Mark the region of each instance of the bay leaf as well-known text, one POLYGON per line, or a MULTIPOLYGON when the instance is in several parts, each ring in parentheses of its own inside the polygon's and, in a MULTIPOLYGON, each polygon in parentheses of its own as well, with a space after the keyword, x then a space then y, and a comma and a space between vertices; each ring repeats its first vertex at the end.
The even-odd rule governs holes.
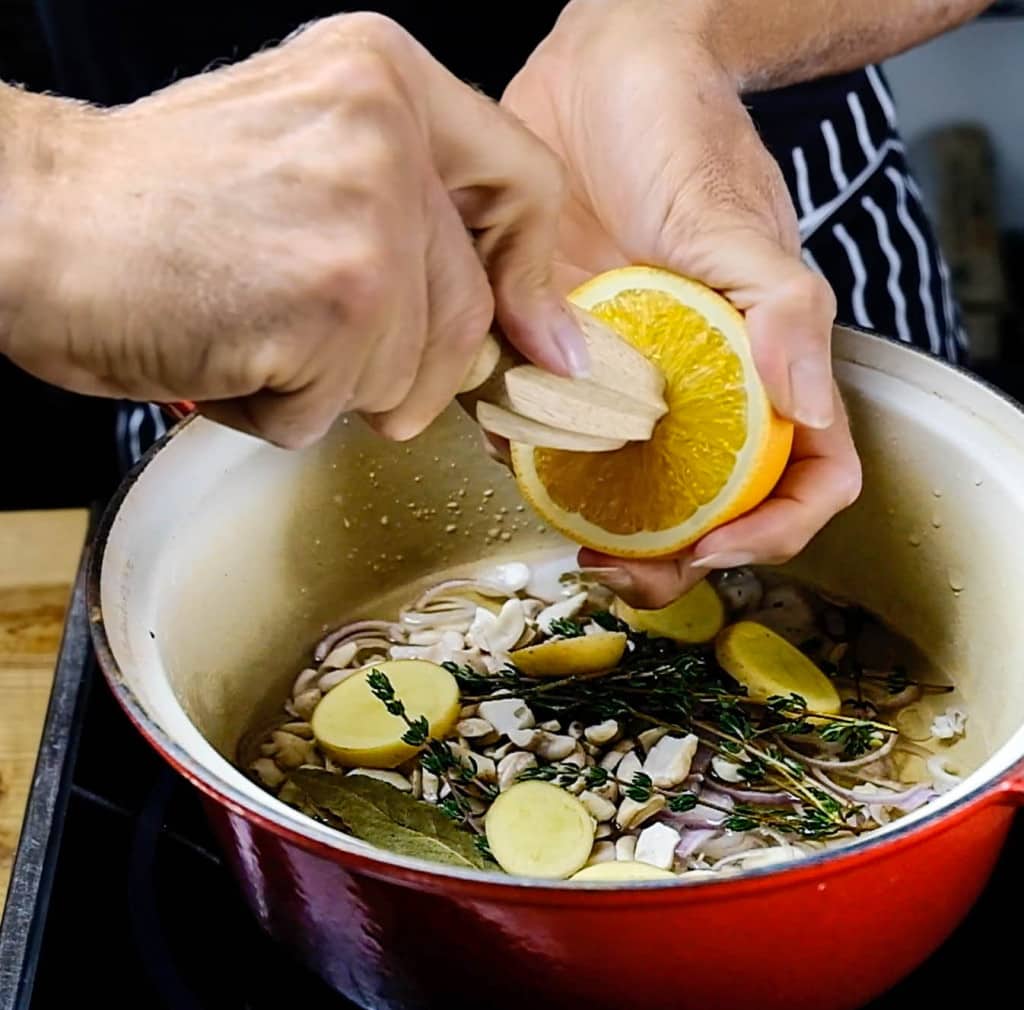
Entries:
POLYGON ((473 835, 459 827, 434 806, 416 799, 385 782, 363 775, 342 775, 315 769, 299 769, 290 776, 292 803, 301 808, 315 807, 336 822, 340 821, 353 836, 376 846, 399 854, 464 868, 491 869, 496 868, 476 847, 473 835))
POLYGON ((306 816, 348 833, 348 828, 340 819, 333 816, 327 811, 318 807, 304 790, 289 778, 282 786, 278 793, 278 798, 283 802, 297 809, 306 816))

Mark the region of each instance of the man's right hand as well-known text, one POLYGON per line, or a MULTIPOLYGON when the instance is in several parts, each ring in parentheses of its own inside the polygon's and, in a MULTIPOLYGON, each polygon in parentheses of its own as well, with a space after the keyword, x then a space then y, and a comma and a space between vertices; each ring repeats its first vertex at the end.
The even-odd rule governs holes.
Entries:
POLYGON ((504 333, 533 361, 562 375, 586 371, 586 346, 550 283, 549 272, 563 190, 562 170, 555 156, 510 114, 454 78, 396 24, 377 15, 355 14, 320 21, 281 45, 240 64, 188 79, 129 106, 103 112, 54 99, 0 91, 26 115, 1 161, 0 218, 16 222, 18 256, 0 283, 0 350, 38 377, 83 393, 162 401, 192 399, 208 416, 291 448, 317 440, 341 412, 360 411, 386 436, 402 440, 420 432, 450 402, 495 315, 504 333))

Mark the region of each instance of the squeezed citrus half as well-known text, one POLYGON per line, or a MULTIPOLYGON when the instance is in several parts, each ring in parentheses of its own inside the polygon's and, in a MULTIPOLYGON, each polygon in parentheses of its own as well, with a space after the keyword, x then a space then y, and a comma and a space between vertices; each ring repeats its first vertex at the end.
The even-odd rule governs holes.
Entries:
POLYGON ((580 544, 620 557, 656 557, 678 552, 712 530, 752 509, 769 495, 784 470, 791 449, 793 428, 775 412, 756 372, 743 317, 725 298, 702 284, 659 268, 632 266, 597 275, 572 292, 568 299, 600 319, 657 365, 664 374, 667 412, 658 422, 651 439, 606 452, 577 452, 534 448, 517 442, 511 445, 513 468, 521 493, 551 526, 580 544))

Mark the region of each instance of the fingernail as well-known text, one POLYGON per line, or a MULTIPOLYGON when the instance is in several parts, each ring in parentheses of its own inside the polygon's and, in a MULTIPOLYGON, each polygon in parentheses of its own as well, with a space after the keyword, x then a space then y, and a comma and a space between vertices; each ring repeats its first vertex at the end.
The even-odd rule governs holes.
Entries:
POLYGON ((633 588, 633 579, 626 570, 615 568, 582 568, 578 570, 583 574, 590 575, 599 583, 616 593, 627 592, 633 588))
POLYGON ((714 569, 726 569, 739 567, 750 564, 755 560, 753 554, 746 552, 722 552, 710 554, 702 558, 694 559, 691 563, 691 567, 714 569))
POLYGON ((561 353, 567 369, 572 377, 582 379, 589 378, 591 366, 590 355, 584 334, 568 312, 562 311, 553 326, 553 338, 561 353))
POLYGON ((823 429, 832 425, 834 408, 831 375, 828 359, 821 356, 812 355, 795 360, 789 370, 794 420, 805 427, 823 429))

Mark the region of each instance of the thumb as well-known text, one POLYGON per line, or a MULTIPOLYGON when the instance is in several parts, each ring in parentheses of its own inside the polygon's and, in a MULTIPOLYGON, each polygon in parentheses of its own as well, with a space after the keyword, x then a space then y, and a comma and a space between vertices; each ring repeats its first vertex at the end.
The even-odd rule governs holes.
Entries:
POLYGON ((486 270, 494 296, 496 320, 505 337, 530 361, 557 374, 583 378, 589 376, 590 358, 586 338, 564 300, 556 294, 553 279, 553 264, 562 196, 561 166, 542 143, 515 123, 506 139, 505 165, 519 164, 501 191, 462 190, 451 195, 466 226, 475 233, 477 250, 486 270))
POLYGON ((481 250, 494 294, 496 319, 504 335, 523 355, 536 364, 558 374, 578 378, 587 378, 590 373, 590 355, 584 334, 565 302, 555 292, 552 279, 554 215, 547 221, 536 220, 534 214, 510 223, 490 250, 481 250))

